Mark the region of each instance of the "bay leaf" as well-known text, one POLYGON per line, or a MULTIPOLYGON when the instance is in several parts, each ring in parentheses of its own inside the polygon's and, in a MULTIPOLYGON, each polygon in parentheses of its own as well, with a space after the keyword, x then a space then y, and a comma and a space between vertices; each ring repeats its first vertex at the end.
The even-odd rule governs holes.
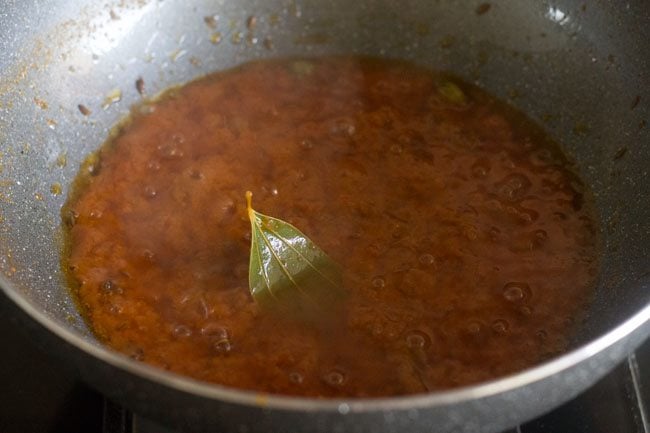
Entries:
POLYGON ((341 271, 339 265, 297 228, 282 220, 259 213, 252 208, 252 193, 248 190, 246 194, 248 214, 252 227, 249 273, 249 288, 256 303, 263 309, 286 311, 297 317, 304 318, 313 318, 321 312, 328 311, 338 306, 345 295, 341 280, 341 271))

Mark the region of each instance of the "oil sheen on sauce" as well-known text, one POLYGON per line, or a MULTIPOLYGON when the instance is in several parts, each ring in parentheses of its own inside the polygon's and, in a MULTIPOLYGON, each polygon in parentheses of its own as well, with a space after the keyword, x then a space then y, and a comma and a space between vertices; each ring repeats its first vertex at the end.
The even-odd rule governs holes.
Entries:
POLYGON ((563 352, 585 309, 598 267, 597 230, 589 195, 558 147, 528 120, 472 85, 402 62, 355 57, 326 57, 307 60, 285 59, 254 62, 192 82, 136 109, 112 139, 85 164, 63 213, 67 234, 64 266, 88 323, 103 343, 138 360, 197 379, 244 389, 301 396, 366 397, 405 395, 472 384, 516 372, 563 352), (254 192, 256 209, 294 224, 344 267, 344 285, 350 294, 339 317, 321 324, 303 323, 260 311, 248 292, 250 233, 244 196, 246 189, 254 192))

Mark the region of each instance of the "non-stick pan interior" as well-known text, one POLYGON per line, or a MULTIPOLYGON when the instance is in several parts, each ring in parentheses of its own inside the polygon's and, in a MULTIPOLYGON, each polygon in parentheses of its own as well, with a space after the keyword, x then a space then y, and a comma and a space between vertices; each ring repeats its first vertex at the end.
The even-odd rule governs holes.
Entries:
POLYGON ((527 112, 564 146, 595 195, 605 242, 599 286, 589 316, 574 344, 583 343, 618 324, 650 301, 650 188, 647 179, 650 162, 649 104, 650 100, 650 31, 646 1, 604 2, 495 0, 490 2, 466 1, 311 1, 261 0, 225 1, 138 0, 114 2, 28 0, 0 5, 0 267, 10 286, 60 325, 93 340, 66 289, 59 266, 61 247, 60 210, 81 161, 107 138, 110 128, 141 98, 135 83, 141 78, 147 96, 207 73, 256 58, 351 53, 401 58, 458 74, 527 112))

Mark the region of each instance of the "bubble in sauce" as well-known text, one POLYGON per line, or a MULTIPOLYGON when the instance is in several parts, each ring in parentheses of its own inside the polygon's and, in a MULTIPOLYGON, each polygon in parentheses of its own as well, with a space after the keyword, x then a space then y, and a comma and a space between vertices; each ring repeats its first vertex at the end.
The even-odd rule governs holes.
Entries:
POLYGON ((500 198, 507 201, 512 202, 518 201, 525 197, 531 186, 531 181, 524 174, 514 173, 509 175, 497 184, 497 192, 500 198))
POLYGON ((374 288, 381 288, 385 287, 386 282, 385 282, 384 278, 380 277, 377 277, 373 278, 371 283, 374 288))
POLYGON ((228 338, 224 338, 218 340, 213 343, 213 347, 216 352, 220 354, 225 354, 229 353, 232 349, 232 345, 230 340, 228 338))
POLYGON ((523 316, 527 317, 532 315, 533 311, 531 307, 526 305, 522 306, 521 306, 518 311, 523 316))
POLYGON ((406 337, 406 342, 408 347, 412 349, 424 349, 428 348, 431 344, 431 339, 427 333, 417 330, 415 330, 408 333, 406 337))
POLYGON ((199 180, 204 179, 205 176, 204 175, 201 171, 196 169, 192 169, 189 174, 190 178, 191 178, 195 180, 199 180))
POLYGON ((300 373, 295 371, 288 374, 290 375, 288 375, 290 382, 291 382, 298 385, 303 383, 304 381, 304 376, 300 373))
POLYGON ((219 324, 210 323, 200 329, 200 333, 210 339, 213 350, 218 354, 224 355, 228 353, 232 350, 232 345, 229 333, 227 329, 219 324))
POLYGON ((332 387, 338 388, 342 386, 345 382, 346 378, 344 374, 340 371, 336 370, 333 370, 324 375, 323 379, 326 384, 332 387))
POLYGON ((182 158, 184 156, 184 152, 180 146, 185 142, 184 136, 179 134, 173 134, 169 140, 157 146, 158 155, 163 159, 168 160, 173 160, 182 158))
POLYGON ((191 336, 192 332, 190 328, 184 325, 176 325, 173 330, 173 334, 178 337, 186 338, 190 336, 191 336))
POLYGON ((339 135, 350 136, 354 135, 356 131, 356 127, 353 120, 345 118, 341 118, 343 119, 338 119, 334 121, 330 129, 330 134, 335 135, 339 135))
POLYGON ((471 335, 475 336, 480 334, 483 327, 481 323, 477 321, 471 321, 467 324, 466 329, 466 331, 471 335))
POLYGON ((548 240, 548 233, 544 230, 539 229, 541 230, 535 230, 533 233, 534 238, 535 242, 538 246, 542 244, 548 240))
POLYGON ((495 227, 491 227, 489 230, 489 236, 491 241, 495 242, 501 239, 501 231, 499 228, 495 227))
POLYGON ((435 264, 435 257, 430 254, 426 253, 421 255, 420 255, 418 259, 419 263, 425 266, 430 266, 435 264))
POLYGON ((141 348, 133 348, 128 354, 129 357, 137 361, 142 361, 144 358, 144 350, 141 348))
POLYGON ((221 325, 214 323, 210 323, 205 325, 200 329, 200 333, 205 336, 208 336, 217 339, 228 339, 229 333, 227 329, 221 325))
POLYGON ((520 302, 529 297, 530 289, 527 283, 521 282, 509 282, 504 286, 503 291, 503 295, 506 300, 510 302, 520 302))
POLYGON ((145 249, 142 253, 143 258, 149 262, 153 263, 155 258, 155 255, 151 250, 145 249))
POLYGON ((123 303, 121 299, 113 299, 111 304, 109 308, 109 312, 114 315, 118 315, 122 313, 124 309, 124 307, 123 303))
POLYGON ((506 320, 502 319, 497 319, 492 322, 492 323, 491 327, 494 332, 498 334, 504 334, 508 332, 509 328, 509 324, 506 320))
POLYGON ((403 152, 403 148, 402 145, 395 143, 390 146, 390 152, 396 155, 398 155, 402 153, 403 152))
POLYGON ((489 162, 482 160, 477 160, 471 167, 471 172, 474 177, 481 178, 485 178, 489 173, 491 168, 489 162))
POLYGON ((119 294, 123 293, 123 291, 121 287, 116 283, 112 280, 108 279, 110 280, 106 280, 101 284, 101 288, 104 293, 111 294, 119 294))

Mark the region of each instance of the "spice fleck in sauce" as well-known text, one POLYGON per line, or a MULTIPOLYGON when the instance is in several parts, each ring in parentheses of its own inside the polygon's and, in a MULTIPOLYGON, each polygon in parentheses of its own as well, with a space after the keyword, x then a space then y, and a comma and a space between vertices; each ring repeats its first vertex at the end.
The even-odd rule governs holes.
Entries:
POLYGON ((402 62, 353 57, 259 61, 197 80, 137 109, 112 140, 86 163, 63 215, 68 225, 65 266, 85 316, 98 337, 111 347, 141 361, 194 378, 240 388, 292 395, 376 397, 426 392, 480 382, 521 370, 565 350, 570 336, 585 309, 598 264, 596 226, 588 194, 562 153, 534 124, 473 86, 402 62), (246 189, 254 192, 257 210, 294 224, 341 265, 348 297, 340 316, 320 324, 299 322, 260 311, 248 292, 250 232, 244 196, 246 189))

